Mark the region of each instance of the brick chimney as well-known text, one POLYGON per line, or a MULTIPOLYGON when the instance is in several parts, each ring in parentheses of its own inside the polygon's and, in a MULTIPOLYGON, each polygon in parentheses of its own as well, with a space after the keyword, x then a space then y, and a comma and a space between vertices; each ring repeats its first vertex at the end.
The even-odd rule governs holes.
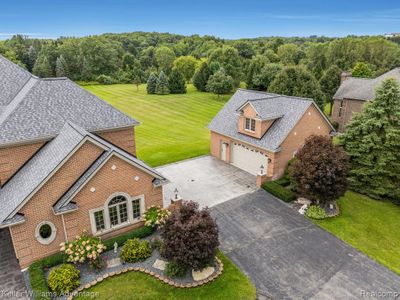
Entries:
POLYGON ((341 74, 341 83, 343 82, 348 78, 352 76, 351 72, 345 71, 344 70, 341 74))

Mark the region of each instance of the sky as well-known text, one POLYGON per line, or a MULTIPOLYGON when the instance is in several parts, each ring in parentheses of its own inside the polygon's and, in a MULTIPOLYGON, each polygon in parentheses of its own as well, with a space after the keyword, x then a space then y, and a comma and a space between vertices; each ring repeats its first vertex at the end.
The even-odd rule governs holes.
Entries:
POLYGON ((220 0, 187 1, 167 0, 149 0, 145 1, 133 0, 28 0, 1 0, 0 11, 0 39, 6 39, 17 33, 39 38, 56 38, 60 36, 82 36, 105 33, 116 33, 137 31, 158 32, 167 32, 186 35, 196 34, 209 35, 230 39, 265 36, 299 36, 322 35, 336 37, 351 35, 375 35, 396 32, 400 32, 400 1, 390 0, 346 0, 297 0, 256 1, 220 0))

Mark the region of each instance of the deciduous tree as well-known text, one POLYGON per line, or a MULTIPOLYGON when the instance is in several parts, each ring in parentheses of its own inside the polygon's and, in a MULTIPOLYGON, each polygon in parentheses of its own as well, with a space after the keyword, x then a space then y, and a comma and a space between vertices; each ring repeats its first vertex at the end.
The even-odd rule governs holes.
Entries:
POLYGON ((176 58, 173 64, 176 69, 183 75, 186 81, 186 82, 190 82, 194 74, 196 69, 197 61, 193 56, 183 56, 176 58))
POLYGON ((206 89, 209 91, 214 93, 218 95, 222 94, 226 94, 232 91, 233 87, 233 80, 231 76, 227 74, 223 68, 220 68, 215 74, 211 75, 207 83, 206 89))

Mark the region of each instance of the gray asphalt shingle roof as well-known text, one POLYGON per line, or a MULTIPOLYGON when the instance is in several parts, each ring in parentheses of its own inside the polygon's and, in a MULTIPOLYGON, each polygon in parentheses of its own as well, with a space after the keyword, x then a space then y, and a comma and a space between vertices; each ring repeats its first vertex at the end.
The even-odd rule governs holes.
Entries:
POLYGON ((248 90, 238 89, 236 92, 214 118, 208 126, 210 130, 230 137, 274 152, 279 150, 281 144, 309 107, 314 103, 312 99, 293 97, 248 90), (238 132, 238 118, 237 109, 247 102, 248 100, 264 118, 277 118, 261 139, 254 138, 238 132))
POLYGON ((333 98, 341 100, 344 99, 354 99, 367 101, 368 100, 373 100, 375 97, 375 92, 376 88, 380 85, 382 81, 389 78, 393 78, 400 82, 400 68, 396 68, 386 73, 385 73, 378 77, 373 79, 359 78, 349 77, 343 81, 333 98))
POLYGON ((83 89, 72 81, 66 78, 40 79, 33 76, 24 70, 0 56, 0 86, 1 90, 0 97, 0 144, 11 144, 23 141, 55 137, 61 130, 65 122, 70 121, 90 131, 95 131, 137 125, 137 121, 124 114, 99 98, 83 89))
POLYGON ((145 170, 163 182, 168 181, 165 177, 142 161, 98 136, 90 133, 77 125, 70 123, 66 123, 57 137, 48 143, 23 166, 3 187, 0 191, 0 202, 1 206, 0 213, 0 224, 8 224, 10 220, 15 214, 17 209, 24 201, 28 197, 39 187, 41 183, 47 179, 52 173, 84 139, 88 137, 100 143, 105 147, 105 151, 67 191, 54 207, 56 211, 60 212, 76 207, 73 205, 69 205, 73 194, 108 157, 115 153, 117 153, 145 170))

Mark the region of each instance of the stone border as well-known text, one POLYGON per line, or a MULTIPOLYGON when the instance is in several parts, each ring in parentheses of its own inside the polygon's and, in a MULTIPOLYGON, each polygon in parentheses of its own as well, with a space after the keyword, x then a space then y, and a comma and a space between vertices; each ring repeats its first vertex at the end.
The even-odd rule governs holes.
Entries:
POLYGON ((177 288, 190 288, 199 287, 213 281, 222 274, 224 267, 222 261, 217 257, 215 257, 216 262, 218 265, 218 270, 207 278, 203 280, 197 282, 189 283, 183 284, 185 283, 178 283, 169 278, 165 277, 147 269, 140 267, 129 267, 116 271, 111 272, 104 275, 83 286, 81 286, 74 290, 71 294, 66 300, 71 300, 81 292, 84 290, 94 286, 108 278, 128 272, 133 271, 137 272, 141 272, 149 275, 164 283, 177 288))

